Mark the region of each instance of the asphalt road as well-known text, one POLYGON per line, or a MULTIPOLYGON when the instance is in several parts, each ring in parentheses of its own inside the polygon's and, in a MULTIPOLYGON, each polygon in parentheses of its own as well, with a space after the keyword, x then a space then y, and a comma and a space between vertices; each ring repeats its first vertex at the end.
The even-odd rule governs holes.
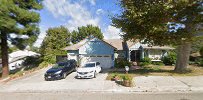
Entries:
POLYGON ((86 92, 78 93, 62 93, 64 92, 58 93, 60 92, 56 93, 52 92, 54 93, 0 93, 0 100, 203 100, 203 93, 90 93, 86 92))

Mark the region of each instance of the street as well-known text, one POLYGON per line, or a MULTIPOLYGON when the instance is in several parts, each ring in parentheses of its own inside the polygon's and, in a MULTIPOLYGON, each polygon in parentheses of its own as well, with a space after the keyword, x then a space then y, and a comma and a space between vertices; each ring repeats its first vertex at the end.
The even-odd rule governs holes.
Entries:
POLYGON ((52 93, 0 93, 0 100, 202 100, 203 96, 203 93, 103 93, 97 92, 93 93, 85 92, 78 92, 74 93, 66 92, 60 92, 54 93, 54 92, 52 93))

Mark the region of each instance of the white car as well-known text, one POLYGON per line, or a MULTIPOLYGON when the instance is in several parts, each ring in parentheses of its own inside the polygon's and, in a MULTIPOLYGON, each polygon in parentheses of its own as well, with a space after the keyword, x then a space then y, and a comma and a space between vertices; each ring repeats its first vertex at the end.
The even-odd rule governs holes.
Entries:
POLYGON ((75 77, 80 78, 96 78, 96 73, 97 75, 100 71, 101 72, 102 69, 99 62, 89 62, 87 63, 83 66, 82 67, 77 69, 77 76, 75 77))

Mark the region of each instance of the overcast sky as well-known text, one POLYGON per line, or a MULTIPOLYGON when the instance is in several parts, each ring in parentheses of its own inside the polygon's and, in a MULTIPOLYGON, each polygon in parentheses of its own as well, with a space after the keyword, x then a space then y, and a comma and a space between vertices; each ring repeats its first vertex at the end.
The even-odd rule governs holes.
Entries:
POLYGON ((103 33, 105 39, 121 38, 119 37, 120 30, 112 26, 111 25, 111 17, 116 14, 119 14, 120 10, 120 8, 118 4, 118 0, 44 0, 43 2, 44 8, 40 11, 41 19, 40 26, 41 32, 39 38, 35 44, 35 46, 39 46, 41 43, 46 34, 46 30, 51 27, 56 27, 62 25, 66 27, 71 31, 77 29, 77 27, 82 26, 86 26, 87 24, 91 24, 100 27, 103 33))

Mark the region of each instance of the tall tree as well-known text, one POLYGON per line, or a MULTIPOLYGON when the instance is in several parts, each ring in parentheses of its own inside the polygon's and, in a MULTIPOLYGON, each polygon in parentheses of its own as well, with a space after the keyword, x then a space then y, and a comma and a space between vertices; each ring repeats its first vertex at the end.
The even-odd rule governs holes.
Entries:
POLYGON ((152 45, 168 45, 172 44, 178 46, 178 55, 175 68, 175 71, 180 72, 182 72, 186 70, 191 46, 191 42, 195 41, 197 38, 196 39, 196 34, 201 31, 202 31, 201 28, 196 27, 199 26, 203 21, 203 13, 202 15, 203 9, 203 1, 201 0, 120 0, 120 5, 122 9, 122 11, 121 15, 116 15, 113 19, 113 23, 115 27, 121 28, 122 31, 126 33, 123 34, 124 39, 129 40, 133 40, 137 39, 144 40, 144 42, 149 44, 152 45))
POLYGON ((69 40, 70 36, 70 33, 67 28, 66 28, 62 26, 59 27, 51 28, 50 27, 47 31, 47 34, 44 40, 43 41, 42 45, 40 49, 40 51, 43 57, 43 60, 50 63, 55 63, 56 61, 56 56, 58 55, 62 55, 66 54, 66 51, 62 50, 64 48, 68 45, 70 38, 69 40))
POLYGON ((104 39, 102 38, 104 37, 102 31, 101 33, 101 29, 97 26, 89 25, 85 26, 79 27, 78 28, 77 32, 75 29, 72 33, 72 38, 71 36, 72 43, 76 43, 81 41, 82 40, 86 38, 86 37, 91 35, 100 39, 104 39))
POLYGON ((7 41, 9 40, 15 45, 22 49, 23 48, 24 48, 27 43, 26 41, 30 41, 29 43, 34 40, 38 36, 39 32, 38 24, 37 24, 40 20, 40 16, 37 12, 36 14, 36 10, 40 10, 42 7, 42 5, 38 2, 41 0, 0 0, 0 27, 1 43, 2 63, 3 69, 2 77, 4 77, 8 76, 9 72, 8 63, 8 46, 7 41), (14 34, 18 36, 16 37, 11 37, 10 34, 14 34), (22 38, 23 35, 25 35, 30 38, 22 38))

